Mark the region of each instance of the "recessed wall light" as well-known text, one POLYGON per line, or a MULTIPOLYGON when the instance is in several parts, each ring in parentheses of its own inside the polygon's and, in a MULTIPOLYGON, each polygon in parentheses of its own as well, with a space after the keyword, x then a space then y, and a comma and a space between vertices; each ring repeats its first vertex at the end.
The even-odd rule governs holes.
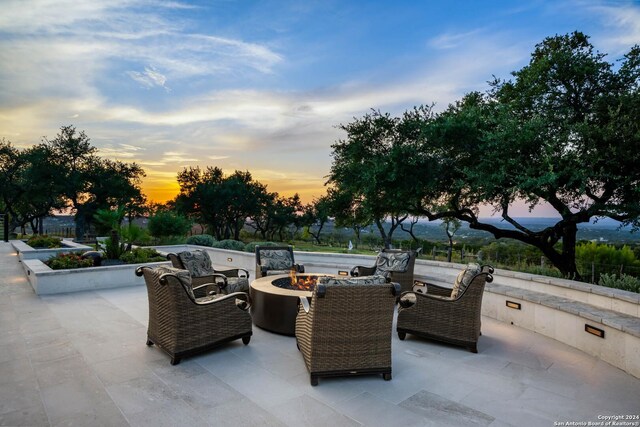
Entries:
POLYGON ((604 339, 605 337, 605 331, 603 330, 587 324, 585 324, 585 332, 589 333, 596 336, 604 339))
POLYGON ((521 304, 519 303, 507 300, 506 301, 506 306, 513 309, 521 310, 521 304))

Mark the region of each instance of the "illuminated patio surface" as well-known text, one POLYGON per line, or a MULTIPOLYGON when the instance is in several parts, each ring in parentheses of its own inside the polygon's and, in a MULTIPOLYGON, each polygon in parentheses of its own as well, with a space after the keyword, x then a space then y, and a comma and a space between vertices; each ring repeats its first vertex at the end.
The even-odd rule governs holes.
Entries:
POLYGON ((639 414, 640 380, 564 344, 520 328, 483 318, 483 334, 478 344, 479 354, 472 354, 463 349, 409 337, 403 343, 393 333, 393 379, 387 383, 380 376, 322 379, 317 387, 310 387, 308 375, 294 338, 272 334, 255 327, 251 343, 246 347, 239 341, 171 366, 168 357, 155 347, 146 347, 147 300, 145 287, 117 289, 38 297, 32 290, 10 244, 0 242, 0 425, 50 425, 107 426, 136 425, 161 426, 239 425, 298 426, 410 426, 433 425, 543 426, 565 421, 596 422, 606 415, 639 414))

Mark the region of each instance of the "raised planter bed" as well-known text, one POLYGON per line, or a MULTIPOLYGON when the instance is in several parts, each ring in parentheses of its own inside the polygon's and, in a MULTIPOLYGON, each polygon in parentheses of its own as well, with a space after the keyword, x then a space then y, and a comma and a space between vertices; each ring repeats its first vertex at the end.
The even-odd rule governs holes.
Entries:
POLYGON ((155 266, 160 265, 168 265, 168 262, 160 262, 144 264, 128 264, 99 267, 92 267, 75 269, 53 270, 38 259, 24 259, 23 263, 28 279, 36 294, 42 295, 111 288, 133 286, 144 286, 144 279, 135 275, 135 269, 141 265, 155 266))
POLYGON ((56 256, 61 253, 80 252, 81 253, 95 249, 90 246, 78 243, 67 239, 63 239, 62 243, 65 247, 57 248, 34 248, 28 245, 23 240, 11 240, 10 242, 18 254, 20 261, 37 259, 38 260, 45 261, 52 257, 56 256))

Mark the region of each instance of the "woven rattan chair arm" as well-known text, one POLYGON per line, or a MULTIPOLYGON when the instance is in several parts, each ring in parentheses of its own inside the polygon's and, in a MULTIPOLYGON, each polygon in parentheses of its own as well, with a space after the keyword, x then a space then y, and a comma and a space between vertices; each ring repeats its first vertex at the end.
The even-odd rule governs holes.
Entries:
POLYGON ((351 273, 350 271, 351 276, 356 277, 368 276, 372 275, 375 271, 376 267, 375 266, 371 267, 361 266, 356 266, 352 268, 351 273))
POLYGON ((177 281, 175 282, 180 282, 180 280, 175 274, 169 273, 163 273, 158 279, 160 284, 162 285, 166 285, 167 283, 167 278, 170 277, 174 278, 177 281))
POLYGON ((484 264, 482 265, 481 266, 481 270, 482 272, 486 272, 490 274, 494 273, 494 267, 488 264, 484 264))
POLYGON ((424 294, 416 292, 415 294, 417 297, 417 301, 420 301, 422 297, 423 298, 444 303, 450 303, 457 300, 458 299, 453 299, 449 296, 431 294, 431 293, 424 294))
POLYGON ((406 291, 401 293, 399 298, 398 299, 399 305, 403 308, 407 308, 411 307, 415 305, 417 301, 417 297, 415 297, 416 299, 411 300, 413 299, 404 298, 405 296, 410 295, 415 295, 416 293, 412 291, 406 291))
POLYGON ((310 309, 310 304, 307 298, 303 296, 300 296, 299 299, 299 305, 301 306, 305 313, 308 313, 310 309))
POLYGON ((204 293, 209 295, 213 294, 217 294, 220 293, 221 288, 220 287, 217 283, 205 283, 197 286, 193 286, 193 290, 196 294, 198 290, 209 287, 213 287, 216 289, 212 292, 206 292, 204 293))
POLYGON ((395 282, 391 282, 392 287, 391 290, 393 296, 397 296, 400 295, 401 291, 401 287, 400 283, 395 282))
MULTIPOLYGON (((453 289, 429 283, 425 283, 426 287, 427 287, 426 291, 427 294, 443 296, 450 296, 453 289)), ((414 290, 420 293, 424 293, 423 292, 419 292, 415 287, 414 290)))
MULTIPOLYGON (((228 283, 227 277, 223 274, 219 273, 210 273, 205 276, 201 276, 197 278, 200 279, 205 279, 210 280, 212 281, 207 283, 213 283, 221 290, 225 289, 228 283)), ((195 291, 196 287, 194 287, 195 291)))
POLYGON ((214 271, 219 274, 221 274, 227 277, 247 278, 248 280, 249 276, 249 271, 243 268, 235 268, 237 269, 219 270, 214 271))
POLYGON ((228 303, 229 300, 234 300, 236 304, 241 310, 246 311, 250 310, 251 304, 251 299, 248 293, 242 292, 236 292, 229 294, 225 295, 212 299, 204 301, 195 301, 196 305, 203 306, 215 304, 228 303), (237 300, 243 301, 242 303, 238 303, 237 300))

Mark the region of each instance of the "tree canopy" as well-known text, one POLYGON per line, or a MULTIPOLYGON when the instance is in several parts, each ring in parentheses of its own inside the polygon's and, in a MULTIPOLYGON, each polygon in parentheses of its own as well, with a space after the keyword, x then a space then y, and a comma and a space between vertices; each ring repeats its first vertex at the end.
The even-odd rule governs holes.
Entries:
POLYGON ((497 238, 512 238, 538 247, 565 276, 580 278, 575 262, 576 226, 596 218, 608 217, 637 228, 640 224, 640 107, 640 47, 635 46, 616 64, 605 62, 605 55, 594 50, 586 35, 576 32, 566 35, 549 37, 536 46, 528 65, 513 73, 513 80, 494 79, 485 93, 471 92, 441 113, 433 114, 423 109, 416 109, 397 119, 375 112, 344 127, 350 137, 334 146, 334 162, 329 183, 339 190, 351 190, 356 205, 372 202, 378 204, 377 215, 407 212, 431 219, 454 218, 467 222, 471 228, 490 232, 497 238), (532 208, 543 203, 552 207, 560 218, 554 226, 539 230, 527 229, 511 215, 510 209, 517 201, 524 201, 532 208), (504 219, 505 227, 483 222, 479 215, 481 205, 489 205, 504 219), (376 126, 383 131, 372 132, 369 124, 379 122, 386 125, 376 126), (387 138, 392 128, 398 129, 399 137, 387 138), (357 173, 367 179, 353 178, 357 173))
POLYGON ((431 117, 431 108, 421 107, 405 113, 402 118, 395 118, 375 110, 361 118, 339 127, 347 132, 347 139, 339 141, 332 146, 334 158, 328 180, 330 197, 333 213, 341 224, 360 227, 364 225, 375 224, 383 239, 386 247, 390 246, 394 232, 410 214, 411 206, 408 201, 416 198, 415 187, 416 168, 421 167, 420 126, 427 118, 431 117), (391 226, 388 230, 383 227, 385 219, 391 220, 391 226))
POLYGON ((139 213, 138 208, 146 202, 140 188, 141 178, 145 175, 143 169, 134 163, 130 164, 101 158, 97 155, 97 148, 92 146, 88 137, 82 130, 79 134, 73 126, 63 126, 57 136, 51 140, 44 138, 41 143, 26 149, 18 149, 5 140, 0 141, 0 174, 2 174, 1 194, 5 208, 11 216, 15 227, 30 223, 35 230, 34 221, 68 207, 75 213, 76 227, 76 236, 83 236, 86 228, 91 224, 94 214, 100 209, 108 209, 114 206, 124 206, 130 216, 139 213))

